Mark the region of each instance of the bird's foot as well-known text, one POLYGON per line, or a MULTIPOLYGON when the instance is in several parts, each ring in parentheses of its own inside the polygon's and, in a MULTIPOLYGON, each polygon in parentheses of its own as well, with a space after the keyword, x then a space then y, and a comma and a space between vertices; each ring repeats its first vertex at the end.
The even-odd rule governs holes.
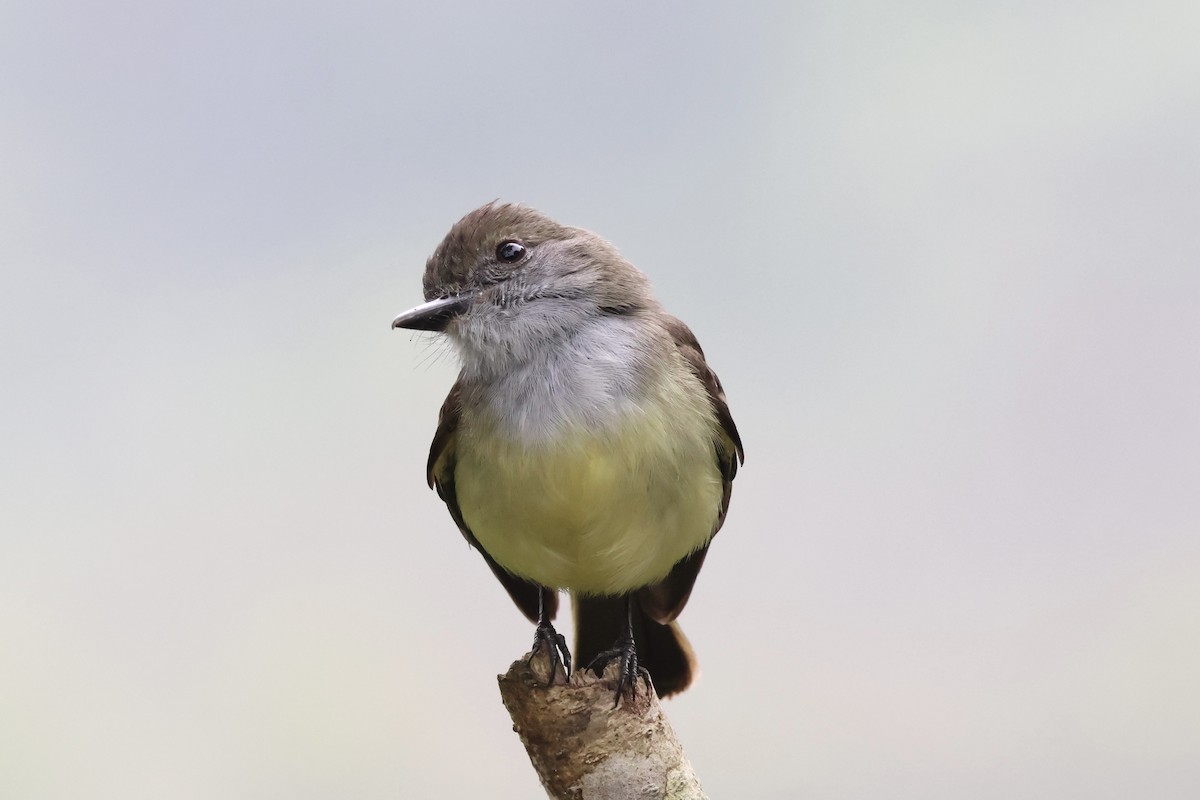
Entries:
POLYGON ((565 678, 569 678, 572 667, 572 659, 564 636, 558 633, 551 623, 547 622, 537 626, 533 646, 526 663, 530 663, 533 657, 542 647, 546 648, 550 665, 548 683, 553 684, 556 671, 561 668, 565 678))
POLYGON ((610 662, 617 660, 619 669, 617 687, 613 708, 619 705, 622 694, 628 689, 631 699, 637 696, 637 681, 639 677, 644 680, 648 691, 652 690, 649 673, 639 665, 634 639, 627 636, 618 639, 610 649, 600 653, 587 665, 587 669, 594 671, 597 676, 602 676, 605 668, 610 662))

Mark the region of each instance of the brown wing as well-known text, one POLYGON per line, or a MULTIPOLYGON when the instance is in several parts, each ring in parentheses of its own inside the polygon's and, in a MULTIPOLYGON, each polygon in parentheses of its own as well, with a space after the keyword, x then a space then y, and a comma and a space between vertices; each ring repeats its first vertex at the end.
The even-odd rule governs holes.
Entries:
MULTIPOLYGON (((718 469, 723 478, 723 496, 709 541, 722 527, 730 500, 732 483, 739 465, 744 459, 743 447, 735 424, 730 413, 723 389, 715 372, 708 366, 701 348, 695 336, 683 322, 670 316, 666 326, 682 356, 704 387, 712 406, 717 426, 714 430, 714 450, 718 469)), ((707 544, 678 562, 664 580, 639 590, 638 597, 642 609, 653 619, 664 624, 674 620, 685 606, 708 549, 707 544)))
MULTIPOLYGON (((523 614, 533 622, 538 622, 540 585, 515 576, 502 567, 482 548, 464 520, 456 497, 455 478, 457 432, 461 409, 461 382, 456 380, 440 410, 438 426, 431 447, 427 465, 427 480, 446 504, 452 517, 469 544, 479 552, 523 614)), ((557 610, 557 594, 550 591, 547 595, 549 617, 553 619, 557 610)))

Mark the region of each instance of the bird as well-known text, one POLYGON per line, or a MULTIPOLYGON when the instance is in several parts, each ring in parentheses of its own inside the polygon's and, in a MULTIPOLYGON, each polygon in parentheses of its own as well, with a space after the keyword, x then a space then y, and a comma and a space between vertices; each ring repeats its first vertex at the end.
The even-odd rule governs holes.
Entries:
POLYGON ((618 662, 615 706, 624 694, 636 695, 639 677, 663 698, 686 689, 698 673, 694 651, 675 620, 687 603, 711 543, 725 521, 734 479, 745 455, 722 385, 691 330, 658 303, 648 278, 604 238, 581 228, 564 225, 525 205, 493 201, 468 213, 454 224, 426 262, 423 279, 424 303, 395 317, 391 327, 445 334, 454 345, 462 368, 441 407, 426 466, 426 477, 468 543, 478 551, 520 611, 536 626, 532 654, 545 648, 550 659, 550 679, 572 673, 572 660, 601 676, 606 665, 618 662), (573 650, 553 625, 561 590, 572 598, 576 634, 573 650))

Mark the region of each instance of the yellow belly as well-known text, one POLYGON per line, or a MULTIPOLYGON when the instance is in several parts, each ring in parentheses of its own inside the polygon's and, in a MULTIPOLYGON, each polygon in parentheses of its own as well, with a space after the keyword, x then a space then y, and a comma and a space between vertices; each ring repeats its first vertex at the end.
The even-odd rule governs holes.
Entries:
POLYGON ((488 430, 465 430, 460 434, 455 474, 458 499, 464 519, 481 545, 500 565, 517 575, 551 587, 593 594, 619 594, 662 580, 677 561, 702 546, 711 536, 723 491, 707 422, 701 418, 681 432, 677 421, 643 414, 607 433, 572 432, 547 443, 523 444, 488 430))

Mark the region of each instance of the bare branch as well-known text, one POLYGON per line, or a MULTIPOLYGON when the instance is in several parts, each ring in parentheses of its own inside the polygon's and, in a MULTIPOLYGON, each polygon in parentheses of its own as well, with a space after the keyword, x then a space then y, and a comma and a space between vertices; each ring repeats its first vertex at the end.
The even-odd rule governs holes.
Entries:
POLYGON ((577 671, 567 683, 559 673, 554 684, 548 685, 548 660, 540 650, 530 666, 524 658, 513 663, 508 672, 498 678, 503 701, 548 795, 556 800, 707 800, 653 690, 639 680, 637 697, 631 700, 627 695, 614 709, 615 663, 602 679, 585 670, 577 671))

